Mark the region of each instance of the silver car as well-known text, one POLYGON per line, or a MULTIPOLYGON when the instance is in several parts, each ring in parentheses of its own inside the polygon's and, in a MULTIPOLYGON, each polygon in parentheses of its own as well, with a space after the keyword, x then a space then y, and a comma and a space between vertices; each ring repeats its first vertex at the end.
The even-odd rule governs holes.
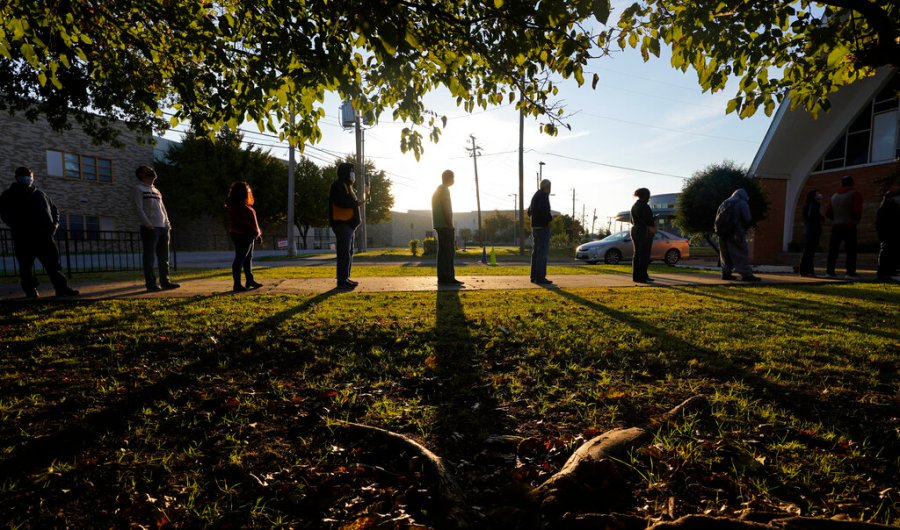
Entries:
MULTIPOLYGON (((593 264, 603 261, 609 264, 616 264, 624 260, 631 260, 633 255, 633 247, 629 231, 621 231, 600 240, 583 244, 576 248, 575 259, 593 264)), ((689 257, 689 240, 668 232, 658 231, 654 237, 651 249, 651 260, 661 260, 670 265, 675 265, 682 257, 689 257)))

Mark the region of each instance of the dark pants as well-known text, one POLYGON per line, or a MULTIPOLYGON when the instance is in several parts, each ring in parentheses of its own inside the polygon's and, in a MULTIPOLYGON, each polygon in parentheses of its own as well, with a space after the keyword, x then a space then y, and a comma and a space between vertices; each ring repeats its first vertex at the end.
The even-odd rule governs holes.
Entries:
POLYGON ((814 274, 814 259, 817 248, 819 244, 821 233, 821 227, 806 227, 804 233, 804 247, 799 269, 800 275, 810 275, 814 274))
POLYGON ((455 251, 455 229, 451 228, 436 228, 437 242, 437 277, 439 282, 455 280, 455 269, 454 265, 455 251))
POLYGON ((235 249, 235 255, 232 266, 232 273, 235 287, 241 285, 241 271, 243 270, 247 283, 249 284, 254 282, 254 277, 252 271, 252 261, 255 237, 247 234, 242 234, 230 233, 231 238, 235 249))
POLYGON ((165 227, 156 227, 151 229, 142 226, 140 230, 143 246, 143 267, 145 279, 145 283, 147 287, 156 285, 156 279, 154 273, 154 257, 158 263, 160 284, 165 284, 169 283, 169 229, 165 227))
POLYGON ((827 274, 834 275, 841 243, 844 243, 846 254, 846 274, 851 275, 856 274, 857 251, 857 228, 854 224, 853 226, 833 226, 831 233, 827 258, 827 274))
POLYGON ((887 279, 897 274, 898 266, 900 266, 900 242, 896 241, 882 241, 880 244, 880 249, 878 258, 877 275, 879 279, 887 279))
POLYGON ((551 232, 550 227, 532 227, 532 232, 534 240, 534 245, 531 257, 531 281, 546 280, 547 261, 548 261, 551 232))
POLYGON ((749 250, 745 235, 742 233, 736 233, 729 236, 719 238, 721 268, 723 276, 729 275, 733 272, 737 272, 744 277, 752 276, 752 269, 749 262, 749 250))
POLYGON ((350 277, 352 267, 353 251, 353 247, 355 228, 349 226, 343 223, 338 223, 331 226, 336 238, 336 262, 337 267, 336 274, 338 283, 346 282, 350 277))
POLYGON ((62 268, 59 261, 59 252, 55 240, 51 237, 21 237, 14 240, 15 252, 19 267, 21 286, 26 293, 34 292, 39 284, 34 273, 34 262, 37 258, 41 263, 56 291, 60 292, 68 290, 67 280, 61 272, 62 268))
POLYGON ((648 270, 650 259, 653 235, 649 234, 645 227, 631 227, 631 238, 634 251, 632 264, 633 272, 633 281, 644 281, 648 279, 648 270))

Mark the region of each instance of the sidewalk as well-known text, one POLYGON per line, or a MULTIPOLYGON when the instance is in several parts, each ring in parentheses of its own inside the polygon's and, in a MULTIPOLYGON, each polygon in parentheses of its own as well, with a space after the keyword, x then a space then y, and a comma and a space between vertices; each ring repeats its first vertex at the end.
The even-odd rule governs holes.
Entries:
MULTIPOLYGON (((459 287, 437 286, 435 276, 401 277, 358 277, 359 286, 351 292, 372 293, 376 292, 465 291, 525 289, 560 289, 647 287, 672 287, 696 285, 769 285, 822 283, 842 281, 822 278, 804 278, 794 274, 758 274, 764 281, 756 283, 720 280, 719 275, 671 272, 653 275, 655 282, 648 284, 634 284, 629 274, 566 275, 550 276, 555 283, 549 286, 532 285, 527 276, 459 276, 465 286, 459 287)), ((72 286, 81 291, 81 296, 72 299, 147 298, 180 298, 225 295, 241 296, 295 294, 317 294, 335 290, 335 280, 328 278, 309 279, 274 279, 262 280, 263 288, 242 293, 232 293, 230 279, 210 279, 178 280, 181 285, 181 289, 149 293, 144 288, 143 281, 73 281, 72 286)), ((26 300, 18 284, 0 284, 0 300, 26 300)), ((49 283, 44 283, 43 297, 52 298, 53 292, 49 283)))

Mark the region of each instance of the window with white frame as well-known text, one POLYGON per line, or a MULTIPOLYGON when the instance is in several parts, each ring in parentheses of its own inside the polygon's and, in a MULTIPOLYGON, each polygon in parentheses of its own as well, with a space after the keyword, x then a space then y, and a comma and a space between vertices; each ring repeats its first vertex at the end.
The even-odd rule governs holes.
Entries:
POLYGON ((900 75, 896 75, 892 81, 864 109, 824 155, 815 170, 822 171, 872 163, 887 162, 900 158, 900 102, 900 75))
POLYGON ((48 176, 56 176, 96 182, 107 183, 112 182, 112 160, 92 156, 60 151, 48 150, 46 154, 48 172, 48 176))

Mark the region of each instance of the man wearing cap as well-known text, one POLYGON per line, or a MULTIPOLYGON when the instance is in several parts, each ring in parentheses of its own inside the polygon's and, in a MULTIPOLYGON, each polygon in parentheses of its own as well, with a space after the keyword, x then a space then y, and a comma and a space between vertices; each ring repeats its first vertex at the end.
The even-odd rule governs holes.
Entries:
POLYGON ((39 259, 56 291, 56 296, 78 296, 78 291, 70 288, 65 277, 61 272, 59 253, 54 236, 59 224, 59 215, 56 207, 47 195, 34 186, 34 175, 31 169, 26 167, 18 167, 15 172, 15 181, 0 196, 0 218, 11 228, 22 287, 27 298, 37 298, 39 295, 37 290, 38 282, 34 274, 34 260, 39 259))
POLYGON ((141 224, 140 230, 143 246, 143 268, 145 279, 146 289, 152 293, 164 289, 176 289, 181 285, 171 282, 169 276, 169 246, 171 225, 160 192, 154 185, 157 176, 153 168, 149 166, 143 165, 136 168, 136 176, 140 182, 135 188, 135 201, 141 224), (156 278, 154 274, 154 255, 158 264, 159 272, 159 284, 156 283, 156 278))

